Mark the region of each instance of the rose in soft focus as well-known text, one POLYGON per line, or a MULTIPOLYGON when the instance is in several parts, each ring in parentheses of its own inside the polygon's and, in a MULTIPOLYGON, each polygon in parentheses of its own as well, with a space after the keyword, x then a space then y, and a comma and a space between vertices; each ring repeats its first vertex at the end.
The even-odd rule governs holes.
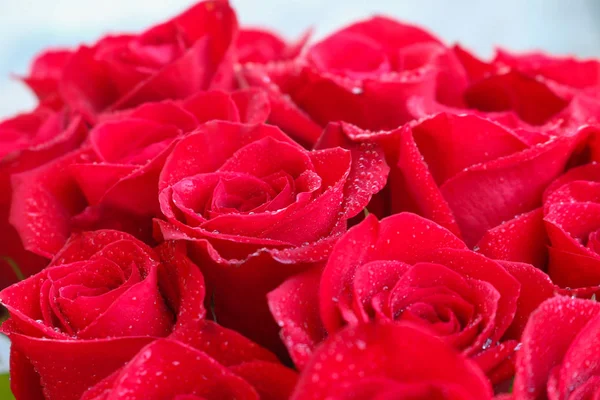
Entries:
POLYGON ((41 105, 56 109, 62 108, 64 104, 59 92, 59 84, 65 67, 73 53, 70 49, 53 49, 41 53, 35 57, 30 66, 28 75, 20 78, 30 88, 38 99, 41 105))
POLYGON ((200 3, 167 22, 155 26, 140 34, 124 34, 104 37, 91 46, 82 46, 73 51, 51 51, 40 56, 34 64, 31 73, 25 80, 41 101, 51 98, 56 99, 84 115, 88 121, 94 122, 98 114, 108 111, 130 108, 148 102, 166 99, 183 99, 201 90, 233 88, 233 41, 237 32, 237 22, 235 14, 226 1, 211 0, 200 3))
POLYGON ((407 102, 412 96, 452 98, 453 85, 460 85, 461 77, 455 76, 454 71, 460 67, 458 62, 439 40, 424 30, 383 17, 376 17, 346 27, 307 49, 305 53, 293 61, 263 65, 252 64, 243 66, 240 75, 241 83, 264 88, 270 93, 273 109, 269 122, 279 126, 297 140, 306 145, 314 144, 324 126, 331 121, 343 120, 367 129, 391 129, 413 118, 407 107, 407 102), (438 80, 444 83, 442 92, 436 94, 438 86, 438 80))
POLYGON ((316 263, 325 261, 332 245, 345 230, 347 219, 362 211, 372 194, 381 189, 387 176, 387 167, 381 153, 374 150, 364 151, 361 164, 352 163, 351 152, 338 148, 310 152, 301 147, 277 128, 269 125, 252 125, 214 121, 206 124, 177 143, 163 168, 160 181, 160 205, 166 220, 157 223, 165 239, 191 241, 192 256, 203 270, 211 291, 217 320, 225 326, 234 328, 262 344, 269 346, 280 346, 275 327, 267 307, 265 295, 287 277, 316 263))
POLYGON ((102 228, 117 229, 131 233, 147 242, 151 242, 152 230, 151 218, 160 214, 158 199, 158 178, 166 159, 178 141, 207 121, 216 119, 254 123, 263 122, 270 111, 265 95, 255 90, 227 93, 220 91, 201 92, 183 101, 167 101, 145 104, 127 111, 106 115, 101 123, 91 130, 88 141, 79 149, 33 170, 12 176, 14 195, 10 220, 20 235, 26 249, 36 254, 50 258, 59 250, 72 232, 102 228))
POLYGON ((409 213, 403 213, 385 219, 379 222, 372 216, 350 230, 339 240, 322 272, 313 270, 291 278, 267 296, 272 312, 282 329, 282 337, 294 361, 301 367, 305 364, 311 350, 323 337, 325 332, 332 335, 346 325, 354 326, 371 321, 409 321, 428 330, 468 356, 476 357, 482 367, 497 384, 511 375, 510 363, 501 365, 511 353, 517 342, 509 342, 498 345, 504 339, 518 339, 529 314, 542 301, 553 294, 553 286, 544 274, 527 264, 497 262, 467 249, 463 242, 447 230, 430 221, 409 213))
POLYGON ((352 24, 312 46, 294 60, 263 65, 249 64, 244 66, 239 76, 241 84, 262 87, 270 93, 273 109, 270 122, 279 126, 301 143, 309 146, 315 143, 321 130, 329 122, 344 121, 369 130, 390 130, 413 119, 419 119, 445 111, 454 114, 471 113, 500 122, 510 127, 542 131, 551 128, 571 129, 589 121, 596 121, 600 113, 600 99, 597 93, 597 63, 532 54, 517 56, 502 51, 490 62, 482 61, 459 46, 448 47, 435 37, 422 29, 382 17, 377 17, 352 24))
POLYGON ((543 206, 528 213, 518 216, 488 232, 479 243, 480 251, 495 258, 531 263, 546 271, 555 283, 565 289, 576 289, 583 294, 597 291, 600 284, 600 248, 598 244, 598 233, 600 229, 599 211, 600 165, 591 163, 570 170, 555 180, 545 191, 543 206))
POLYGON ((298 378, 296 373, 280 364, 274 355, 235 332, 224 328, 210 321, 205 320, 176 331, 168 338, 155 341, 144 348, 124 366, 85 393, 81 400, 107 400, 127 398, 132 400, 175 399, 228 399, 283 400, 288 399, 298 378))
MULTIPOLYGON (((511 127, 539 130, 556 129, 572 129, 585 123, 597 121, 600 111, 600 98, 597 93, 598 62, 549 56, 538 53, 515 55, 499 49, 495 57, 489 62, 481 60, 461 47, 457 45, 447 50, 460 62, 451 67, 461 66, 453 73, 464 78, 458 85, 454 82, 451 87, 455 97, 449 102, 439 97, 416 96, 409 100, 408 108, 416 119, 443 111, 460 114, 466 111, 494 120, 511 127)), ((445 86, 444 82, 438 82, 441 87, 445 86)))
POLYGON ((475 364, 455 351, 449 346, 416 326, 407 323, 397 324, 363 324, 355 327, 347 328, 326 340, 316 352, 303 372, 292 396, 292 400, 313 399, 381 399, 445 399, 478 400, 491 399, 493 395, 489 382, 475 364))
POLYGON ((368 206, 369 211, 381 217, 408 210, 438 223, 464 239, 469 246, 474 246, 484 233, 519 214, 533 210, 541 204, 543 192, 550 183, 565 170, 571 157, 588 137, 589 128, 559 133, 553 131, 541 132, 522 129, 512 129, 475 115, 457 115, 449 113, 441 113, 390 131, 366 131, 345 123, 331 124, 320 139, 316 148, 339 146, 354 148, 363 143, 375 144, 384 151, 391 170, 386 188, 368 206))
POLYGON ((569 106, 554 119, 564 119, 563 124, 568 123, 573 125, 590 122, 597 122, 600 115, 600 97, 598 96, 600 63, 594 59, 583 60, 570 57, 559 57, 537 52, 518 54, 514 54, 507 51, 498 50, 493 62, 503 68, 508 67, 520 73, 543 83, 555 93, 565 99, 569 99, 569 106))
POLYGON ((49 107, 40 104, 34 111, 17 115, 0 123, 0 229, 2 236, 0 243, 0 288, 4 288, 19 278, 18 268, 26 277, 40 270, 45 263, 44 259, 37 256, 25 250, 18 234, 14 227, 9 224, 9 213, 11 201, 13 197, 11 182, 11 175, 35 168, 74 149, 84 140, 87 130, 80 118, 64 109, 56 111, 49 107), (9 265, 18 269, 13 270, 9 265))
POLYGON ((275 33, 259 28, 244 28, 239 30, 235 45, 237 56, 237 61, 242 64, 249 63, 268 63, 289 60, 298 56, 303 49, 310 37, 311 31, 308 31, 294 43, 288 43, 275 33))
POLYGON ((523 333, 522 345, 517 358, 517 371, 513 387, 513 398, 521 400, 550 399, 561 399, 570 400, 599 398, 600 392, 599 355, 600 337, 600 304, 594 301, 575 299, 567 297, 557 297, 543 303, 532 315, 523 333))
POLYGON ((10 317, 2 326, 2 330, 11 339, 11 387, 17 398, 78 399, 84 391, 119 368, 154 338, 169 336, 175 327, 189 324, 204 318, 204 283, 200 270, 186 257, 182 247, 166 242, 154 250, 127 234, 118 231, 102 230, 75 235, 43 271, 0 292, 0 300, 10 313, 10 317))

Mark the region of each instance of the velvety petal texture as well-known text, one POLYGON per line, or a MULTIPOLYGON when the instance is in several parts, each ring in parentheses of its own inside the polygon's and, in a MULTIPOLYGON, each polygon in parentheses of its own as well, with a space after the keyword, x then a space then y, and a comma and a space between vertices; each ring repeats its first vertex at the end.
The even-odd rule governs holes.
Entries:
POLYGON ((266 96, 256 90, 245 90, 229 93, 218 91, 200 92, 182 101, 165 101, 145 104, 133 109, 104 115, 103 120, 90 131, 88 139, 81 148, 34 169, 12 175, 13 200, 10 218, 26 249, 38 255, 51 258, 64 243, 71 233, 87 230, 106 228, 126 231, 149 243, 152 239, 152 218, 160 214, 158 198, 158 180, 165 161, 177 142, 209 121, 216 120, 251 123, 264 123, 269 113, 269 105, 266 96))
POLYGON ((312 26, 291 40, 262 27, 240 26, 231 0, 198 0, 187 9, 140 32, 110 34, 72 48, 45 49, 33 59, 26 75, 18 77, 38 99, 33 110, 0 120, 0 332, 10 338, 10 385, 18 400, 288 400, 319 399, 388 400, 600 400, 600 308, 600 73, 600 60, 498 49, 487 61, 458 44, 447 44, 422 28, 380 14, 360 20, 312 41, 312 26))
POLYGON ((470 247, 475 246, 485 233, 520 214, 529 212, 542 205, 542 195, 548 185, 564 171, 571 158, 590 136, 590 130, 584 128, 557 135, 552 132, 543 133, 509 128, 493 121, 472 114, 460 115, 442 113, 390 131, 368 131, 346 124, 327 129, 317 144, 318 148, 341 146, 349 148, 365 143, 373 146, 383 153, 391 169, 386 187, 373 200, 367 208, 380 217, 404 211, 416 213, 437 222, 465 240, 470 247))
POLYGON ((277 346, 276 329, 268 310, 265 296, 286 278, 325 260, 335 240, 346 228, 346 221, 360 212, 368 202, 372 194, 381 189, 388 171, 383 158, 376 152, 362 148, 355 151, 333 148, 310 152, 301 147, 277 128, 269 125, 253 125, 212 121, 205 124, 176 144, 162 171, 160 179, 160 207, 167 221, 157 221, 157 227, 165 239, 183 239, 191 242, 193 257, 200 264, 214 293, 215 311, 219 322, 236 329, 267 346, 277 346), (239 302, 223 294, 233 291, 244 295, 245 302, 239 302))
MULTIPOLYGON (((497 262, 469 250, 459 238, 435 223, 410 213, 402 213, 379 221, 371 215, 340 238, 334 248, 322 273, 316 269, 292 277, 268 295, 270 308, 282 331, 281 335, 292 358, 300 368, 304 367, 312 349, 328 334, 332 335, 347 325, 356 326, 373 321, 396 322, 406 321, 421 326, 467 356, 478 356, 486 352, 495 352, 496 361, 512 357, 511 350, 505 352, 499 344, 506 339, 518 339, 531 312, 543 301, 554 294, 554 285, 544 274, 528 264, 497 262)), ((509 368, 502 377, 497 377, 500 381, 510 376, 509 368)), ((488 372, 497 367, 486 362, 488 372)))
POLYGON ((598 352, 600 329, 600 305, 594 301, 575 299, 567 297, 557 297, 546 301, 533 313, 523 333, 522 346, 517 359, 517 372, 514 384, 514 399, 596 399, 600 393, 598 385, 598 352))
POLYGON ((297 379, 296 373, 280 364, 272 354, 232 331, 223 328, 209 321, 203 321, 175 331, 169 338, 156 340, 142 349, 123 367, 90 389, 82 396, 82 400, 143 399, 229 399, 252 399, 283 400, 288 399, 297 379))
MULTIPOLYGON (((14 196, 11 180, 14 175, 36 168, 51 160, 55 159, 76 148, 84 139, 87 133, 87 129, 81 118, 63 109, 57 111, 45 105, 40 105, 34 111, 21 114, 0 123, 0 228, 2 235, 0 242, 0 289, 19 280, 20 275, 29 276, 39 271, 45 264, 44 259, 26 249, 25 243, 21 239, 17 230, 9 224, 9 216, 11 204, 14 196)), ((16 197, 14 201, 22 203, 26 199, 16 197)))
POLYGON ((231 89, 233 84, 233 41, 237 32, 237 19, 227 1, 212 0, 198 3, 178 16, 139 34, 127 34, 105 37, 91 46, 80 46, 68 59, 64 66, 58 86, 58 92, 62 100, 73 109, 79 111, 90 121, 95 121, 98 113, 134 107, 146 102, 168 99, 183 99, 201 90, 212 89, 231 89))
POLYGON ((600 170, 597 163, 592 163, 571 169, 552 182, 545 191, 543 197, 543 206, 528 213, 522 214, 488 231, 478 244, 479 251, 491 257, 505 260, 529 263, 547 272, 553 283, 564 290, 589 296, 596 291, 600 281, 600 249, 596 243, 596 237, 600 224, 597 214, 598 210, 598 187, 600 180, 600 170))
POLYGON ((336 32, 310 47, 298 57, 290 61, 282 61, 265 64, 247 64, 242 67, 240 78, 244 84, 263 88, 270 94, 273 110, 269 121, 281 127, 295 139, 309 146, 316 142, 321 128, 329 122, 346 121, 367 129, 392 129, 412 118, 407 106, 408 101, 412 96, 436 97, 436 77, 446 80, 452 85, 460 85, 461 77, 455 77, 454 70, 443 67, 438 61, 452 56, 437 38, 422 29, 379 16, 368 20, 358 22, 336 32), (451 84, 447 77, 457 78, 451 84), (359 52, 362 57, 354 57, 359 52))
POLYGON ((548 273, 557 284, 563 287, 579 288, 590 286, 596 286, 600 284, 600 248, 597 244, 597 232, 600 227, 600 221, 596 213, 599 209, 598 196, 600 185, 600 166, 595 163, 573 169, 568 172, 554 182, 545 193, 544 208, 544 221, 550 244, 549 255, 548 273))
POLYGON ((11 379, 12 391, 18 396, 33 390, 30 385, 37 385, 48 399, 78 399, 82 392, 112 372, 142 347, 155 338, 168 336, 176 326, 184 326, 204 318, 206 311, 203 304, 205 290, 202 275, 198 269, 185 255, 184 248, 173 243, 165 243, 154 250, 124 232, 106 231, 87 232, 73 237, 42 272, 0 292, 0 300, 10 313, 10 318, 2 326, 3 332, 11 338, 11 361, 14 371, 29 371, 13 373, 11 379), (96 365, 95 369, 81 367, 86 363, 96 365), (29 375, 37 376, 34 383, 29 375), (71 379, 59 378, 66 375, 71 379))
POLYGON ((366 398, 451 399, 492 399, 492 391, 488 381, 476 365, 433 336, 411 324, 382 324, 367 324, 347 328, 327 339, 316 352, 312 360, 302 373, 300 380, 291 398, 295 400, 302 399, 355 399, 366 398), (436 367, 432 368, 431 359, 435 360, 436 367))

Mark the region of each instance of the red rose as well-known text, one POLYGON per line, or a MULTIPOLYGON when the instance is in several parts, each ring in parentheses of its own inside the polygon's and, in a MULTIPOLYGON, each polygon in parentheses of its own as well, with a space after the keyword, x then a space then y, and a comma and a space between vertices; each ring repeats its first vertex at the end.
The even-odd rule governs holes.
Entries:
POLYGON ((598 195, 600 186, 600 165, 593 163, 572 169, 557 179, 545 190, 543 207, 517 217, 486 233, 479 244, 481 252, 500 259, 528 262, 548 272, 554 283, 563 288, 578 289, 582 294, 590 291, 597 291, 600 284, 600 248, 597 235, 600 230, 600 208, 598 195))
POLYGON ((315 353, 301 376, 298 384, 291 398, 295 400, 310 399, 413 399, 471 399, 483 400, 492 398, 492 390, 486 378, 476 365, 456 352, 444 343, 426 332, 411 324, 363 324, 346 329, 329 338, 315 353))
MULTIPOLYGON (((499 50, 491 62, 482 61, 457 45, 451 51, 463 66, 458 69, 464 72, 467 81, 461 91, 457 90, 456 84, 449 84, 456 97, 452 103, 448 102, 441 98, 416 97, 410 100, 408 107, 416 118, 424 117, 440 111, 462 113, 467 109, 475 113, 498 121, 508 126, 532 129, 531 125, 538 125, 571 129, 589 121, 596 121, 600 114, 600 100, 597 94, 597 85, 598 65, 596 61, 580 61, 568 58, 556 58, 537 53, 526 54, 518 56, 499 50)), ((443 88, 446 84, 439 82, 443 88)))
POLYGON ((597 98, 597 90, 600 85, 599 75, 600 71, 600 63, 596 60, 591 59, 587 60, 581 60, 570 57, 557 57, 538 52, 525 53, 521 54, 514 54, 504 50, 498 50, 494 59, 494 63, 507 66, 531 77, 535 77, 545 83, 557 92, 585 93, 597 98))
POLYGON ((465 110, 497 121, 510 127, 533 129, 532 125, 569 129, 600 117, 600 102, 594 88, 597 65, 593 62, 554 59, 537 55, 527 55, 519 58, 500 52, 492 62, 481 61, 459 46, 449 47, 425 31, 385 18, 379 17, 359 22, 339 31, 309 48, 306 54, 291 62, 273 63, 266 66, 246 65, 240 75, 241 83, 265 88, 270 94, 273 107, 270 122, 281 127, 301 143, 308 145, 314 144, 321 130, 328 122, 344 121, 368 130, 390 130, 413 119, 421 119, 443 111, 461 115, 465 110), (581 76, 578 80, 567 76, 581 76))
POLYGON ((147 103, 134 109, 104 116, 103 121, 90 132, 88 141, 77 151, 34 170, 13 176, 14 200, 12 205, 11 222, 19 233, 27 249, 37 254, 50 258, 56 253, 73 231, 107 228, 126 231, 148 241, 151 236, 151 219, 160 213, 158 201, 158 177, 166 159, 176 142, 205 122, 215 119, 254 123, 263 122, 269 113, 269 106, 263 93, 253 90, 228 93, 217 91, 201 92, 183 101, 165 101, 158 103, 147 103))
POLYGON ((49 97, 56 96, 73 109, 82 113, 90 121, 95 121, 96 115, 102 112, 133 107, 149 101, 185 98, 201 90, 212 89, 230 89, 233 84, 233 69, 234 55, 232 51, 232 44, 237 32, 237 19, 227 1, 209 0, 198 4, 176 17, 137 35, 126 34, 105 37, 90 47, 84 45, 72 52, 47 53, 34 63, 31 76, 24 79, 42 101, 49 97))
POLYGON ((362 159, 352 165, 350 152, 339 148, 308 152, 275 127, 266 125, 247 125, 214 121, 204 125, 195 132, 178 142, 163 168, 160 184, 160 206, 168 222, 157 221, 165 239, 183 239, 191 242, 193 257, 202 267, 213 294, 217 320, 225 326, 234 328, 267 347, 277 345, 276 328, 269 313, 265 295, 289 276, 327 258, 329 250, 339 235, 345 231, 347 219, 361 212, 371 195, 381 189, 387 175, 387 167, 381 154, 367 145, 362 148, 362 159))
POLYGON ((542 125, 562 111, 568 105, 569 100, 555 93, 544 83, 536 80, 534 76, 528 76, 515 69, 508 68, 504 65, 499 65, 495 63, 485 63, 475 59, 465 51, 457 47, 454 51, 463 64, 469 78, 469 83, 462 95, 466 107, 486 113, 491 113, 493 117, 514 114, 522 121, 532 125, 542 125))
POLYGON ((513 397, 520 400, 553 399, 575 400, 580 399, 596 399, 600 394, 598 370, 600 347, 600 304, 594 301, 574 299, 566 297, 556 297, 543 303, 531 316, 522 337, 522 347, 518 353, 517 362, 517 371, 513 388, 513 397))
POLYGON ((292 59, 298 56, 306 44, 310 37, 310 31, 306 32, 296 43, 288 43, 276 34, 262 29, 252 28, 245 28, 240 30, 236 40, 236 50, 239 63, 267 63, 277 61, 282 61, 292 59))
POLYGON ((367 129, 391 129, 413 118, 407 107, 407 100, 413 96, 436 97, 437 76, 441 82, 448 83, 438 95, 444 98, 451 97, 452 85, 459 85, 466 78, 453 75, 454 69, 449 67, 458 63, 437 38, 419 28, 382 17, 376 17, 352 25, 337 32, 309 48, 306 54, 291 62, 285 63, 273 63, 265 66, 255 65, 245 65, 240 76, 242 83, 265 88, 271 94, 272 110, 270 122, 281 127, 301 143, 311 145, 315 143, 323 127, 330 121, 346 121, 367 129))
POLYGON ((85 137, 87 130, 79 117, 70 115, 67 111, 56 111, 44 106, 40 106, 33 111, 16 116, 0 123, 0 230, 3 234, 0 244, 0 289, 17 280, 18 277, 8 264, 17 266, 25 276, 38 272, 45 263, 43 259, 25 250, 17 232, 8 222, 10 205, 13 195, 10 181, 11 175, 32 169, 58 157, 78 146, 85 137))
POLYGON ((1 327, 11 340, 11 387, 17 398, 78 399, 84 391, 119 368, 148 343, 156 338, 169 335, 175 326, 183 326, 205 317, 203 277, 196 266, 173 244, 167 242, 154 250, 125 233, 107 230, 80 234, 73 237, 42 272, 0 292, 0 300, 10 313, 10 318, 1 327))
POLYGON ((56 49, 43 52, 34 58, 30 68, 29 75, 21 78, 29 87, 34 93, 42 104, 59 109, 63 104, 59 94, 59 84, 62 74, 62 72, 73 53, 73 51, 66 49, 56 49))
POLYGON ((543 191, 565 168, 574 151, 587 135, 587 130, 567 131, 558 136, 551 132, 547 133, 508 128, 474 115, 458 115, 443 113, 404 126, 395 130, 378 132, 364 131, 348 124, 333 124, 326 130, 316 147, 321 148, 340 145, 351 149, 360 143, 377 143, 384 151, 391 170, 387 186, 368 207, 370 211, 382 216, 404 211, 413 212, 433 220, 463 238, 469 246, 474 246, 486 231, 519 214, 533 210, 541 204, 543 191))
POLYGON ((294 361, 302 368, 310 354, 310 350, 323 338, 325 330, 330 336, 346 325, 353 326, 370 321, 407 321, 424 327, 467 356, 477 356, 481 365, 497 382, 510 375, 510 369, 504 371, 500 363, 510 354, 515 343, 496 346, 503 339, 518 339, 529 313, 542 301, 553 294, 553 286, 543 273, 526 264, 497 262, 469 250, 464 243, 450 232, 433 222, 409 213, 403 213, 378 221, 372 216, 350 230, 336 244, 322 273, 313 270, 291 278, 268 295, 271 311, 282 328, 282 337, 294 361))
POLYGON ((124 366, 85 393, 81 400, 138 399, 142 400, 163 399, 241 399, 284 400, 289 398, 297 379, 296 373, 280 364, 275 356, 233 331, 225 329, 210 321, 200 321, 199 325, 192 325, 176 331, 168 338, 155 341, 144 348, 130 361, 124 366))

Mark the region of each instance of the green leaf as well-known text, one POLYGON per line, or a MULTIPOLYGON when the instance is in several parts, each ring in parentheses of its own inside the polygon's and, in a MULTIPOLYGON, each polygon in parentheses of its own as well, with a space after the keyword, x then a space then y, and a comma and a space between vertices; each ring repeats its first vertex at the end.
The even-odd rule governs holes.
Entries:
POLYGON ((9 374, 7 373, 5 374, 0 374, 0 399, 7 400, 14 400, 15 398, 12 393, 10 389, 10 385, 9 374))
POLYGON ((4 256, 1 256, 0 259, 6 261, 4 262, 8 263, 11 268, 15 274, 18 280, 20 281, 24 279, 24 276, 21 270, 18 265, 12 258, 4 256))
POLYGON ((9 314, 7 310, 4 306, 0 306, 0 325, 4 322, 9 318, 9 314))

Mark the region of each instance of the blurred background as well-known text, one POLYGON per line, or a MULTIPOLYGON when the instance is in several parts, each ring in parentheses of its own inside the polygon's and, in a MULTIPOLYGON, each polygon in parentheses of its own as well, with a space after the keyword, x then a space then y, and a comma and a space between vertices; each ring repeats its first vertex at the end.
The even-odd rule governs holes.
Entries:
MULTIPOLYGON (((295 37, 310 25, 315 26, 317 38, 354 20, 380 12, 428 28, 449 43, 458 41, 482 56, 490 56, 495 46, 518 50, 542 49, 555 54, 570 54, 582 57, 600 56, 600 0, 505 0, 496 2, 473 0, 343 0, 230 0, 237 11, 242 24, 269 27, 290 38, 295 37)), ((0 118, 34 107, 34 99, 27 89, 16 80, 13 76, 26 73, 30 61, 35 54, 46 47, 70 47, 82 42, 92 42, 101 35, 111 32, 138 31, 150 25, 166 19, 192 4, 194 0, 94 0, 90 1, 68 0, 0 0, 0 118)))

